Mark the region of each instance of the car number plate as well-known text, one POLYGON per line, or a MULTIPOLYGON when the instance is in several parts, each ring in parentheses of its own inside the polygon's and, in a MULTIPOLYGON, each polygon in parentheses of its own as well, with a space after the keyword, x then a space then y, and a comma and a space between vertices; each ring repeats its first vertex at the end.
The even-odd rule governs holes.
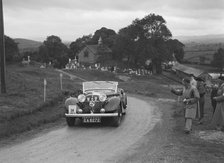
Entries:
POLYGON ((101 118, 99 117, 84 117, 83 120, 84 123, 100 123, 101 122, 101 118))
POLYGON ((76 114, 77 106, 75 105, 70 105, 68 106, 69 114, 76 114))

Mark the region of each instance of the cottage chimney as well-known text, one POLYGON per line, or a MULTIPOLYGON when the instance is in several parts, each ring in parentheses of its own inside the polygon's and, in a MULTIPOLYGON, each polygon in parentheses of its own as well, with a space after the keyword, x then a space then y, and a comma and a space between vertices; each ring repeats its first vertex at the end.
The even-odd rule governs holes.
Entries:
POLYGON ((100 35, 98 42, 98 45, 102 45, 102 39, 100 35))

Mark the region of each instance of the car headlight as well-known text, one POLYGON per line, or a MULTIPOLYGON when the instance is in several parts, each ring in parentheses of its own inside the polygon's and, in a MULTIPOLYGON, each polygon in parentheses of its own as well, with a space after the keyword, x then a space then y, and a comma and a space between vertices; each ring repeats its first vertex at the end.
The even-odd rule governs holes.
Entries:
POLYGON ((106 101, 107 97, 105 94, 100 94, 99 96, 99 100, 102 102, 106 101))
POLYGON ((79 95, 78 98, 79 102, 84 102, 86 100, 86 96, 83 94, 79 95))

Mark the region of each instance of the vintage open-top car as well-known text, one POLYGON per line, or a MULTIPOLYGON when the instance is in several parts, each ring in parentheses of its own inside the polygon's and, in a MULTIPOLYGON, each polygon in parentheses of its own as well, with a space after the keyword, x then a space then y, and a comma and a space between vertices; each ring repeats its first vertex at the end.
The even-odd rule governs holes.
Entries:
POLYGON ((78 97, 69 97, 65 102, 66 114, 65 112, 66 119, 68 126, 73 126, 75 123, 75 119, 78 118, 84 123, 101 123, 103 119, 107 118, 111 118, 113 126, 119 126, 121 122, 122 116, 125 115, 127 106, 127 97, 123 89, 118 88, 118 82, 110 81, 90 81, 88 82, 83 82, 82 85, 83 86, 82 93, 79 94, 78 97))

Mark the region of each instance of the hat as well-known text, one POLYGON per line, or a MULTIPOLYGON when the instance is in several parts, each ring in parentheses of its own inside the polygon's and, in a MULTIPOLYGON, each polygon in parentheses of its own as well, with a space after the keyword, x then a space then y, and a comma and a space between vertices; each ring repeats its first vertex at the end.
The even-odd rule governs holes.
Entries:
POLYGON ((195 77, 195 80, 198 81, 204 81, 202 82, 206 81, 201 77, 195 77))
POLYGON ((182 81, 186 83, 190 83, 190 79, 188 78, 184 78, 182 81))
POLYGON ((221 77, 217 78, 224 81, 224 76, 219 76, 221 77))

